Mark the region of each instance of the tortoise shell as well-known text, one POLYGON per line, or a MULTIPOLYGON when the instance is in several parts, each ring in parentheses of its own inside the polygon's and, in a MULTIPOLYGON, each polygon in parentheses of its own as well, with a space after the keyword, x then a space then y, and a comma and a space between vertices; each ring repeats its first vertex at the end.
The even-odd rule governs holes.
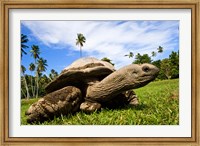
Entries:
POLYGON ((45 89, 47 93, 49 93, 60 89, 67 86, 74 86, 79 88, 82 90, 87 87, 89 83, 102 80, 104 78, 115 70, 113 65, 105 61, 102 61, 92 57, 85 57, 87 58, 82 58, 77 60, 63 70, 60 74, 60 75, 47 85, 45 89))

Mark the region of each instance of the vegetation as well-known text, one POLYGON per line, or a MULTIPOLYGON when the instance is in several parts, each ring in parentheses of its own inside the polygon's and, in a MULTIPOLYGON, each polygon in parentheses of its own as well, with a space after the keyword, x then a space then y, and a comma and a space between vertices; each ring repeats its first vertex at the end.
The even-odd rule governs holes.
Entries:
POLYGON ((23 50, 29 47, 25 44, 29 41, 26 35, 22 34, 21 35, 21 57, 22 57, 24 53, 26 55, 27 54, 25 50, 23 50))
MULTIPOLYGON (((153 51, 152 52, 150 57, 148 54, 143 54, 137 53, 136 57, 135 55, 135 61, 134 59, 133 63, 136 64, 150 63, 156 66, 160 69, 159 76, 158 74, 157 79, 162 80, 168 79, 172 79, 179 78, 179 52, 176 52, 172 51, 168 58, 166 58, 162 60, 155 60, 154 62, 152 58, 156 56, 158 52, 159 53, 162 53, 163 51, 163 47, 159 46, 157 49, 157 52, 153 51)), ((124 56, 128 56, 129 58, 133 58, 134 54, 132 52, 128 52, 130 53, 124 56)))
POLYGON ((100 60, 105 61, 113 65, 114 67, 114 63, 112 63, 112 60, 108 59, 110 58, 105 57, 100 60))
MULTIPOLYGON (((128 106, 123 108, 117 109, 108 109, 106 108, 101 110, 101 112, 95 112, 91 114, 86 114, 83 112, 78 112, 73 115, 70 114, 66 116, 55 117, 52 121, 46 121, 43 123, 36 123, 43 125, 178 125, 179 123, 179 79, 174 79, 172 80, 167 80, 151 82, 147 86, 134 90, 139 98, 140 104, 136 107, 132 107, 128 106)), ((28 100, 21 100, 21 124, 25 125, 27 124, 25 114, 24 114, 31 104, 38 100, 36 99, 32 99, 28 100)))
POLYGON ((77 34, 76 45, 80 46, 80 57, 82 57, 82 52, 81 48, 83 47, 83 43, 85 43, 86 39, 83 34, 79 33, 77 34))
POLYGON ((21 82, 25 84, 22 85, 24 85, 26 92, 26 94, 24 93, 25 91, 24 92, 22 87, 21 89, 22 94, 23 92, 22 96, 23 94, 26 98, 27 99, 31 98, 30 97, 28 86, 26 77, 25 73, 26 69, 22 64, 21 66, 21 74, 22 74, 21 78, 21 82))
POLYGON ((51 81, 58 76, 58 72, 57 72, 53 69, 51 69, 51 73, 49 74, 49 78, 51 81))
POLYGON ((157 47, 158 53, 162 53, 163 51, 163 47, 159 46, 158 49, 157 47))
POLYGON ((133 52, 128 52, 130 53, 123 56, 129 56, 127 57, 132 58, 134 56, 133 52))
POLYGON ((135 61, 132 63, 137 64, 150 63, 152 62, 151 57, 147 54, 142 55, 139 53, 138 52, 135 58, 135 61))
POLYGON ((34 64, 32 61, 29 66, 29 70, 30 70, 32 74, 34 71, 34 75, 28 75, 25 73, 27 69, 26 70, 25 66, 21 65, 21 94, 22 92, 21 96, 22 100, 24 98, 28 100, 30 98, 38 98, 38 96, 42 96, 45 95, 45 91, 44 89, 47 84, 54 78, 59 74, 54 70, 52 68, 52 72, 48 75, 50 76, 48 77, 42 73, 46 71, 48 65, 46 59, 40 57, 40 53, 41 54, 39 46, 35 45, 33 45, 31 46, 31 50, 28 52, 24 50, 30 47, 25 44, 29 41, 26 35, 22 34, 21 35, 21 59, 23 59, 23 55, 30 55, 34 60, 34 64))

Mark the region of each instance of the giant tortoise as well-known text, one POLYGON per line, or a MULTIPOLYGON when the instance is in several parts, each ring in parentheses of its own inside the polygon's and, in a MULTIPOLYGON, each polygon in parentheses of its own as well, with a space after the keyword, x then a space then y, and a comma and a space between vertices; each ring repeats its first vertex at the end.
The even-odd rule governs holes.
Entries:
POLYGON ((59 76, 47 85, 45 90, 48 94, 41 99, 37 102, 31 105, 25 114, 28 116, 27 121, 29 123, 40 121, 41 122, 45 120, 53 118, 55 116, 65 115, 69 113, 73 113, 79 110, 87 112, 92 112, 101 109, 101 107, 116 107, 125 104, 137 105, 138 101, 136 96, 132 89, 138 88, 144 86, 155 79, 159 71, 158 68, 150 64, 132 64, 124 67, 116 71, 113 66, 109 63, 105 61, 102 61, 92 57, 85 57, 77 60, 63 70, 59 76))

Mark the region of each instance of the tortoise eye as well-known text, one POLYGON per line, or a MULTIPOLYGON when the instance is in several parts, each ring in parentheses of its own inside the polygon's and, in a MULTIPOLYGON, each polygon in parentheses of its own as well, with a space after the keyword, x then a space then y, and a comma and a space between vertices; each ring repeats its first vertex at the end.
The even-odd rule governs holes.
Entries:
POLYGON ((150 68, 147 66, 145 66, 141 69, 145 72, 149 72, 150 68))

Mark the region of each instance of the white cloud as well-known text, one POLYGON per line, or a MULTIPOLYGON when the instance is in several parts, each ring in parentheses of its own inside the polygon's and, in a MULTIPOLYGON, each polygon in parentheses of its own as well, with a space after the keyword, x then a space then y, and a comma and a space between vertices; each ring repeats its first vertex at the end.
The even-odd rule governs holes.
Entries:
POLYGON ((145 53, 151 54, 152 51, 156 51, 159 45, 164 47, 165 50, 171 50, 178 45, 178 21, 22 21, 23 25, 30 29, 33 35, 34 36, 43 43, 48 46, 56 46, 56 48, 67 48, 62 46, 68 46, 69 49, 78 51, 80 49, 76 46, 75 41, 78 33, 83 33, 86 38, 86 42, 83 48, 84 54, 87 54, 87 56, 94 56, 100 59, 104 57, 108 57, 116 64, 116 68, 118 68, 131 63, 134 60, 123 56, 131 51, 135 54, 138 53, 144 54, 145 53))

